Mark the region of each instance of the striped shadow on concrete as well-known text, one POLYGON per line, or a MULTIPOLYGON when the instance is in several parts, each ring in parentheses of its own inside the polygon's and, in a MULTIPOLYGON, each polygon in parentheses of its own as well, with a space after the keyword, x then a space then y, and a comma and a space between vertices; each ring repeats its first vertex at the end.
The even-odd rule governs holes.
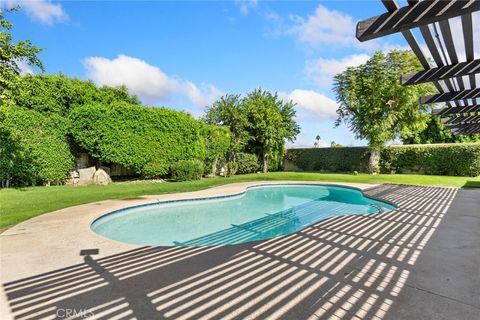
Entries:
POLYGON ((96 259, 94 251, 85 250, 83 263, 3 284, 13 314, 16 319, 171 319, 412 319, 473 319, 480 314, 479 251, 480 246, 478 201, 480 192, 451 188, 413 187, 385 185, 368 190, 367 194, 395 203, 399 207, 396 211, 371 215, 346 216, 327 219, 289 236, 239 245, 216 247, 144 247, 108 257, 96 259))

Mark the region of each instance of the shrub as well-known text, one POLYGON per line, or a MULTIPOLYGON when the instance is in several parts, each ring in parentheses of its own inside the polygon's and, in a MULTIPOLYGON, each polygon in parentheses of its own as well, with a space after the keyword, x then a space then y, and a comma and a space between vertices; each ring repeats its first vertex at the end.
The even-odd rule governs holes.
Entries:
POLYGON ((225 174, 230 177, 236 174, 238 169, 238 163, 236 162, 228 162, 226 163, 225 164, 226 170, 225 174))
MULTIPOLYGON (((453 144, 410 145, 398 146, 388 146, 381 149, 380 166, 380 173, 416 173, 436 175, 471 176, 480 176, 480 143, 458 143, 453 144)), ((297 170, 339 172, 367 172, 369 152, 368 147, 343 147, 341 148, 327 148, 293 149, 287 150, 285 158, 285 170, 297 170)))
POLYGON ((66 137, 66 131, 67 125, 64 118, 54 115, 47 117, 36 111, 15 107, 0 107, 0 178, 2 186, 6 187, 11 186, 36 185, 41 184, 60 184, 64 182, 68 172, 73 166, 73 158, 66 137))
POLYGON ((171 166, 171 175, 174 180, 179 181, 200 180, 203 174, 204 170, 204 166, 202 162, 198 160, 181 160, 171 166))
POLYGON ((242 174, 252 173, 257 172, 260 168, 260 164, 256 155, 247 153, 238 153, 237 158, 238 168, 237 173, 242 174))
POLYGON ((73 135, 77 143, 93 157, 109 163, 119 164, 132 169, 147 178, 151 178, 168 175, 171 164, 180 160, 191 159, 205 159, 205 149, 200 133, 200 123, 189 114, 164 108, 146 107, 123 103, 113 105, 94 104, 75 107, 70 114, 73 135))
POLYGON ((387 147, 382 150, 380 160, 381 172, 388 173, 420 173, 436 175, 467 176, 476 176, 480 175, 480 143, 457 143, 459 144, 423 145, 393 146, 387 147))

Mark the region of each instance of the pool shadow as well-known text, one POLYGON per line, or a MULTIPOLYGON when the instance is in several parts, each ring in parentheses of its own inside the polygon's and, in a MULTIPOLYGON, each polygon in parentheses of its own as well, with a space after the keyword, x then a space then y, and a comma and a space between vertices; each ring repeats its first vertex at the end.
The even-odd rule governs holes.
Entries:
POLYGON ((415 264, 445 213, 445 203, 454 200, 457 190, 449 188, 403 187, 399 189, 383 186, 369 191, 372 196, 382 194, 385 199, 398 205, 398 210, 372 215, 354 215, 325 219, 299 232, 279 238, 237 245, 216 247, 144 247, 105 257, 96 257, 100 253, 94 248, 83 248, 82 263, 2 284, 15 319, 66 318, 65 313, 70 309, 70 319, 80 319, 94 315, 95 319, 234 319, 296 319, 337 317, 350 320, 354 315, 363 318, 384 318, 397 300, 415 264))

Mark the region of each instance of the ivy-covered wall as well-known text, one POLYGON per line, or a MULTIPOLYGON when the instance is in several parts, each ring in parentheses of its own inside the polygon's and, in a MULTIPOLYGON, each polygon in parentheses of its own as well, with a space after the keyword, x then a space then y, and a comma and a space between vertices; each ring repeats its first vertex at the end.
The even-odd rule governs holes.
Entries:
POLYGON ((119 164, 132 169, 146 178, 163 177, 169 173, 170 165, 180 160, 205 159, 205 147, 201 138, 201 124, 190 115, 186 113, 159 107, 155 108, 125 103, 118 103, 113 105, 92 104, 75 107, 70 113, 70 118, 72 125, 72 133, 76 142, 92 156, 105 162, 119 164))
POLYGON ((34 110, 14 107, 0 107, 0 187, 12 187, 41 184, 58 184, 63 182, 68 172, 73 165, 73 157, 70 151, 66 135, 68 126, 63 118, 56 115, 46 116, 34 110))
MULTIPOLYGON (((435 175, 474 176, 480 175, 480 143, 458 143, 456 144, 439 144, 417 145, 391 146, 384 147, 381 151, 380 169, 382 173, 415 173, 435 175)), ((299 171, 350 172, 356 171, 361 172, 367 172, 369 155, 369 149, 365 147, 340 147, 336 148, 324 148, 290 149, 286 151, 284 162, 284 171, 299 171)))
POLYGON ((68 176, 69 172, 75 168, 74 159, 82 154, 87 154, 87 164, 92 165, 101 163, 113 169, 112 173, 133 175, 148 178, 166 177, 170 175, 171 165, 183 160, 198 160, 206 163, 212 168, 215 161, 223 158, 230 143, 230 133, 228 128, 207 125, 184 112, 163 108, 154 108, 141 105, 137 98, 128 94, 126 88, 97 87, 91 82, 59 75, 27 75, 19 78, 12 90, 13 94, 7 105, 0 101, 0 187, 13 187, 50 184, 63 184, 68 176))

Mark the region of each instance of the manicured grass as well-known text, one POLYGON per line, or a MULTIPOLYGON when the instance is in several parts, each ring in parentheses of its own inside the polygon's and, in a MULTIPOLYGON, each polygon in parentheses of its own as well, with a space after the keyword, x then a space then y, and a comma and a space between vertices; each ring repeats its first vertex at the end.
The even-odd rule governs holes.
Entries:
POLYGON ((142 182, 130 182, 114 183, 107 186, 65 186, 33 187, 14 189, 0 189, 0 230, 35 216, 63 208, 76 205, 108 199, 121 199, 144 195, 193 191, 215 186, 236 182, 267 180, 298 180, 344 182, 373 183, 385 183, 436 186, 471 187, 480 188, 480 178, 416 175, 378 175, 374 176, 365 174, 354 175, 350 174, 328 174, 301 172, 274 172, 276 173, 242 175, 226 178, 213 178, 187 182, 166 182, 162 183, 142 182))

